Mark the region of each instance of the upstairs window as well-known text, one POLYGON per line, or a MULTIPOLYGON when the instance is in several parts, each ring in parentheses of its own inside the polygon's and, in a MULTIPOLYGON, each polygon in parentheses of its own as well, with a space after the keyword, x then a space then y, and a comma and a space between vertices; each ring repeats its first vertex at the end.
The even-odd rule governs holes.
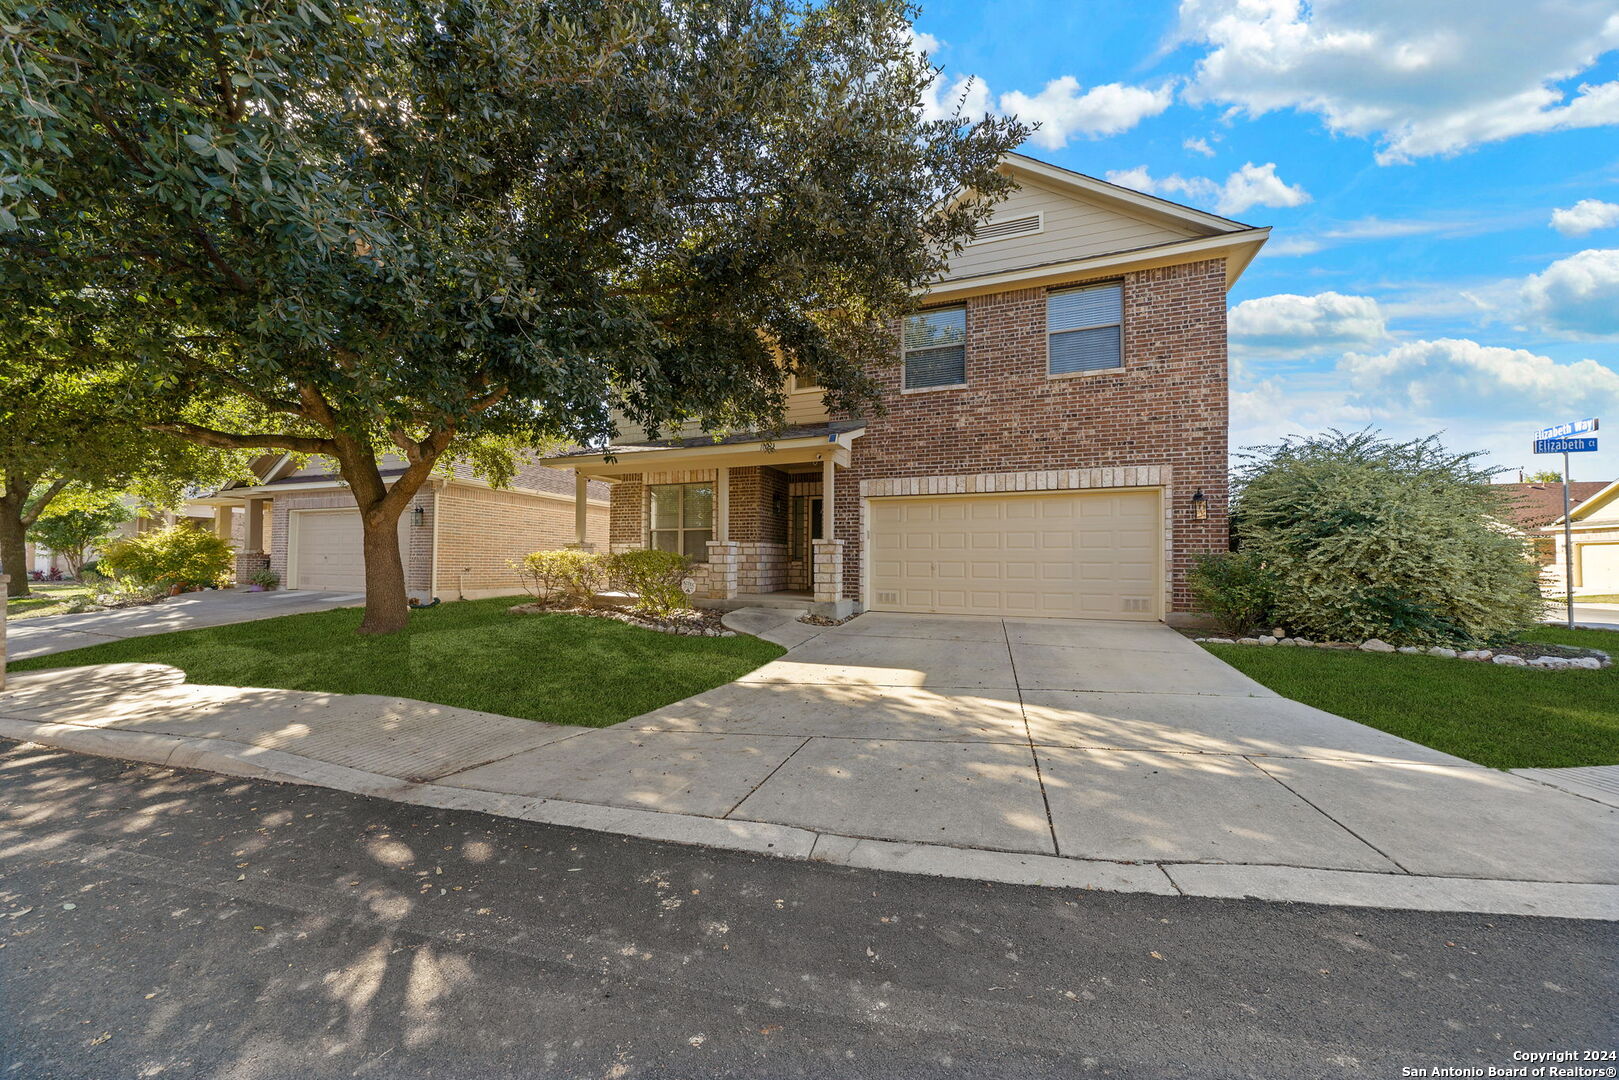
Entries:
POLYGON ((1048 294, 1048 375, 1060 375, 1122 368, 1122 284, 1115 282, 1105 284, 1055 291, 1048 294))
POLYGON ((714 485, 710 483, 655 485, 649 487, 650 545, 654 549, 679 553, 699 563, 707 562, 707 543, 713 539, 714 511, 714 485))
POLYGON ((966 306, 930 309, 905 319, 902 344, 905 390, 965 384, 966 306))

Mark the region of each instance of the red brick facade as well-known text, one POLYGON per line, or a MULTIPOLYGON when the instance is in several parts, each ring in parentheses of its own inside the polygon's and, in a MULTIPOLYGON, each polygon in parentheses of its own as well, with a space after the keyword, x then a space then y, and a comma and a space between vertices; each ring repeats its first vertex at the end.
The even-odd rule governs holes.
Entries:
POLYGON ((968 299, 965 387, 902 394, 898 364, 879 373, 886 410, 853 445, 851 467, 838 473, 835 536, 845 540, 845 595, 860 601, 861 520, 859 482, 868 479, 1042 470, 1146 466, 1170 466, 1169 611, 1191 611, 1185 575, 1196 553, 1226 549, 1227 427, 1226 277, 1223 259, 1135 272, 1124 276, 1124 366, 1116 371, 1053 378, 1046 376, 1046 289, 1036 287, 968 299), (1191 496, 1202 490, 1208 517, 1196 520, 1191 496))
MULTIPOLYGON (((1227 429, 1226 275, 1224 261, 1218 259, 1123 274, 1124 325, 1122 369, 1071 376, 1047 377, 1046 288, 1027 288, 970 298, 967 305, 966 381, 962 387, 903 393, 898 363, 878 372, 886 412, 869 420, 864 434, 852 442, 850 467, 837 474, 834 537, 844 541, 843 594, 862 602, 862 482, 909 478, 1116 468, 1119 485, 1162 479, 1169 536, 1167 612, 1182 613, 1192 610, 1185 577, 1196 554, 1226 549, 1227 429), (1203 492, 1206 518, 1195 517, 1194 493, 1203 492)), ((772 468, 745 467, 730 471, 731 540, 752 544, 786 543, 788 476, 772 468)), ((615 546, 644 544, 644 485, 638 475, 615 484, 612 501, 612 541, 615 546)))

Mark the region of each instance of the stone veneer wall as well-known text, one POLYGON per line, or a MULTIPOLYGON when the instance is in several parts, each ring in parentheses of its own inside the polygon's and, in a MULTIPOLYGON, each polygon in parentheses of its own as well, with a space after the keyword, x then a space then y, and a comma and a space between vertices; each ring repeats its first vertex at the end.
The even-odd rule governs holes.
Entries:
POLYGON ((1226 299, 1224 260, 1211 260, 1124 275, 1124 367, 1113 371, 1056 378, 1046 377, 1045 288, 1020 289, 968 299, 965 387, 902 394, 898 364, 875 371, 887 409, 852 446, 851 468, 838 470, 834 536, 845 541, 844 595, 860 600, 862 547, 860 482, 879 479, 1099 468, 1166 466, 1171 554, 1168 567, 1168 612, 1186 612, 1193 606, 1185 577, 1197 553, 1227 549, 1228 533, 1226 496, 1227 410, 1226 299), (1199 489, 1205 494, 1208 516, 1196 521, 1191 497, 1199 489))

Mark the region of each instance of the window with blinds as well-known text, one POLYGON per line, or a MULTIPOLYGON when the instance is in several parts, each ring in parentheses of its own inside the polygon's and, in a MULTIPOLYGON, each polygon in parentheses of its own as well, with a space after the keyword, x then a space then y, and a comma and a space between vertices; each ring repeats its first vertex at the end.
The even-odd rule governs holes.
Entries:
POLYGON ((906 319, 903 334, 904 389, 910 389, 956 385, 965 383, 966 306, 957 306, 921 312, 906 319))
POLYGON ((1122 368, 1122 285, 1117 282, 1056 291, 1048 293, 1048 373, 1054 375, 1122 368))

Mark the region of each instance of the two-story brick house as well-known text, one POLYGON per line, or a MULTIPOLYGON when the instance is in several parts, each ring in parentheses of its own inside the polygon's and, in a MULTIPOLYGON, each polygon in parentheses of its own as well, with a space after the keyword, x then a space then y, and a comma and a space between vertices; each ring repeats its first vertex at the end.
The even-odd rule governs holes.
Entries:
POLYGON ((936 283, 896 337, 897 362, 881 371, 884 414, 864 419, 830 416, 817 387, 790 385, 788 430, 772 439, 746 434, 717 439, 694 431, 663 441, 636 440, 547 462, 611 484, 610 542, 615 549, 650 545, 691 555, 700 600, 731 605, 768 593, 799 593, 828 615, 867 610, 1176 621, 1192 609, 1185 576, 1196 554, 1226 547, 1227 411, 1226 294, 1269 232, 1012 154, 1003 165, 1020 186, 936 283))

